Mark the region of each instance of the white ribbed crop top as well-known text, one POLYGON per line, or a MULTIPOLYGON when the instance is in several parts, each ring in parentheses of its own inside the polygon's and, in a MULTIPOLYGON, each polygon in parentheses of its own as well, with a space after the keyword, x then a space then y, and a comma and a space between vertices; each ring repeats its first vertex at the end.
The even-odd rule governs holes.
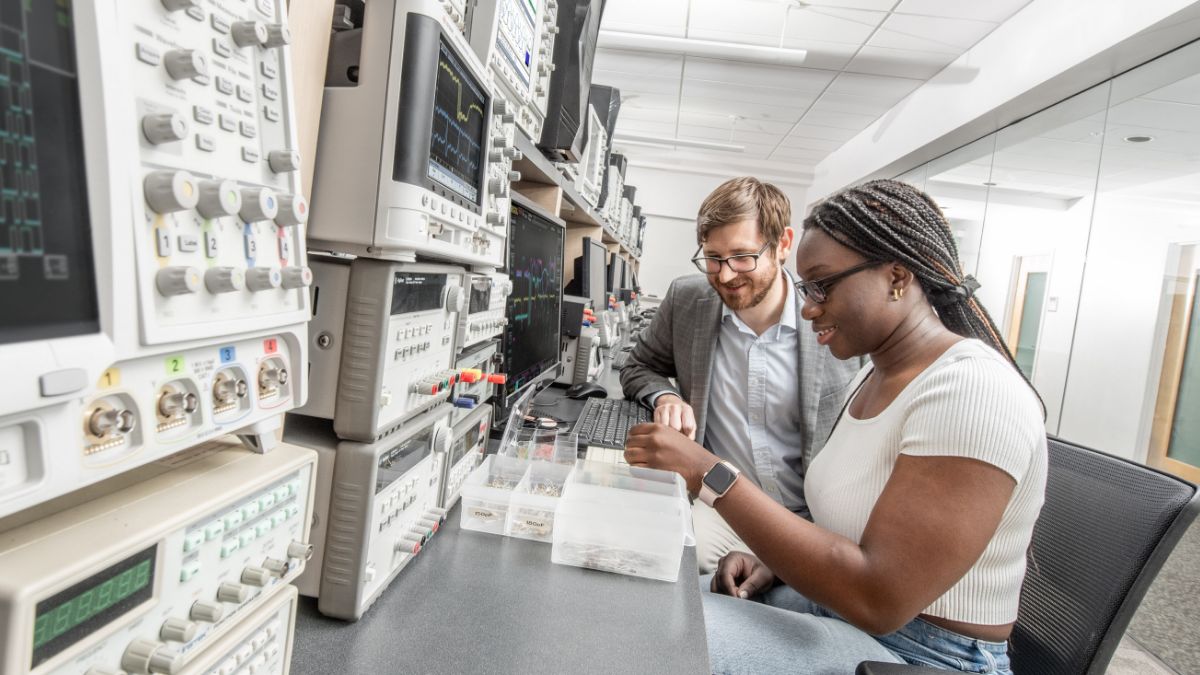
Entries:
MULTIPOLYGON (((1044 499, 1047 465, 1046 434, 1038 400, 1013 366, 991 348, 978 340, 962 340, 951 347, 907 386, 886 409, 872 419, 853 419, 847 406, 832 436, 808 469, 804 492, 816 524, 859 543, 868 519, 893 470, 898 455, 970 457, 1001 468, 1017 482, 998 527, 979 560, 945 593, 921 613, 952 620, 985 625, 1005 624, 1015 620, 1031 534, 1044 499)), ((852 392, 869 372, 869 366, 856 377, 852 392)))

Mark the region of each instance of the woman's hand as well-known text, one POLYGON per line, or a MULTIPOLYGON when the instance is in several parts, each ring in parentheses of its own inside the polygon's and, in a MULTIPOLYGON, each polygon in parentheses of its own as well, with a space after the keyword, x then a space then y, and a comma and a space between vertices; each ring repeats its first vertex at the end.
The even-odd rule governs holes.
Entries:
POLYGON ((738 551, 733 551, 722 558, 719 562, 711 584, 712 592, 746 599, 767 591, 775 585, 776 574, 754 555, 738 551))
POLYGON ((657 423, 645 423, 632 427, 627 436, 624 456, 627 463, 633 466, 641 466, 677 472, 685 479, 689 492, 694 495, 698 493, 703 475, 719 461, 716 456, 680 432, 666 425, 657 423))

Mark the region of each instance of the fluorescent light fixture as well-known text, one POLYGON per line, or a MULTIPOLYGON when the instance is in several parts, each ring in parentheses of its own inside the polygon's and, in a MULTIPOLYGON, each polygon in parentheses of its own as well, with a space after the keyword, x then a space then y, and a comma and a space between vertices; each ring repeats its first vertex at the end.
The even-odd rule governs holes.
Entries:
POLYGON ((618 132, 614 134, 613 145, 624 144, 642 146, 677 148, 691 148, 732 152, 744 152, 746 146, 727 143, 708 141, 648 136, 618 132))
POLYGON ((806 58, 807 50, 675 37, 602 30, 599 33, 599 46, 605 48, 663 54, 680 54, 689 56, 786 66, 802 66, 806 58))

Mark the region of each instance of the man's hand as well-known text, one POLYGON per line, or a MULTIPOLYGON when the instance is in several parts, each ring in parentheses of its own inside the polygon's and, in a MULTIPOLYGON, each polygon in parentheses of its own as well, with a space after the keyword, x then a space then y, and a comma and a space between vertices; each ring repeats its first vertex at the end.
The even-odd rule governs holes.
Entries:
POLYGON ((696 421, 693 408, 678 396, 673 394, 664 394, 655 399, 654 422, 663 424, 679 431, 690 439, 694 440, 696 431, 696 421))
POLYGON ((753 555, 734 550, 722 558, 719 562, 711 584, 711 591, 744 599, 752 597, 770 589, 775 585, 776 575, 763 562, 753 555))

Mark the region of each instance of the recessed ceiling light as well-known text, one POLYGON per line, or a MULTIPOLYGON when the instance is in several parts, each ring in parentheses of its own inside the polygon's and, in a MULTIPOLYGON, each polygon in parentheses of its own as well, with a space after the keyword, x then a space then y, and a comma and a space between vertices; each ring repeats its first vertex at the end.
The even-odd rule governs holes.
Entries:
POLYGON ((1154 141, 1156 139, 1152 136, 1146 135, 1132 135, 1130 136, 1124 137, 1123 141, 1130 143, 1146 143, 1154 141))
POLYGON ((990 187, 995 186, 998 184, 995 182, 990 181, 986 181, 982 183, 982 185, 990 187))

